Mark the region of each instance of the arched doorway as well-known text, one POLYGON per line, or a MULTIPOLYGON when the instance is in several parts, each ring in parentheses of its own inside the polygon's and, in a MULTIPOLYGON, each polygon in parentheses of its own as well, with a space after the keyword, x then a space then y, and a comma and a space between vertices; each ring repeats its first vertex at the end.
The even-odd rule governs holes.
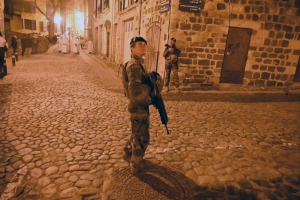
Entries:
POLYGON ((104 25, 106 29, 106 55, 107 59, 109 57, 110 41, 111 24, 112 23, 108 20, 106 20, 104 25))
POLYGON ((146 60, 146 66, 148 71, 157 71, 157 65, 159 53, 159 48, 161 29, 158 21, 154 21, 151 25, 146 34, 147 45, 146 60))

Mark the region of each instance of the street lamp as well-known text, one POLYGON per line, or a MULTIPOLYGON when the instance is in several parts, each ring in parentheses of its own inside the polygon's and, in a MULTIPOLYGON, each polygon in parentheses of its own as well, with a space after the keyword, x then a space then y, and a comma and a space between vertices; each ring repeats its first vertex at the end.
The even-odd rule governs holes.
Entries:
POLYGON ((57 33, 60 33, 61 29, 59 32, 60 23, 62 19, 61 16, 57 15, 55 15, 54 20, 54 21, 57 25, 57 30, 58 28, 57 33))
POLYGON ((62 19, 61 16, 57 15, 55 15, 54 20, 55 23, 60 23, 62 19))

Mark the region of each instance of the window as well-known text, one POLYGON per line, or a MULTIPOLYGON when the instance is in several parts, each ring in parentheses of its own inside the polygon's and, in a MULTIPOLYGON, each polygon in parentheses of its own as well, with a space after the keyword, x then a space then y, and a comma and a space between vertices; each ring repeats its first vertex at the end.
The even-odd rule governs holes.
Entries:
POLYGON ((119 5, 118 10, 116 12, 126 9, 127 7, 133 4, 138 2, 138 0, 117 0, 116 1, 116 4, 119 5), (119 4, 117 2, 118 1, 119 1, 119 4))
POLYGON ((23 27, 21 28, 31 30, 36 30, 36 21, 35 20, 23 19, 23 27))
POLYGON ((40 24, 41 30, 42 32, 46 32, 47 31, 47 27, 48 23, 45 21, 41 22, 41 26, 40 24))
POLYGON ((116 4, 115 8, 115 10, 116 8, 115 13, 118 13, 119 9, 119 2, 118 1, 120 0, 115 0, 115 6, 116 4))
POLYGON ((103 5, 103 10, 106 10, 104 9, 109 8, 109 0, 104 0, 103 5))
POLYGON ((24 1, 23 4, 23 12, 29 13, 33 13, 34 15, 35 11, 35 3, 34 2, 30 2, 24 1))
POLYGON ((96 3, 97 7, 97 12, 98 14, 102 13, 105 9, 109 8, 109 0, 99 0, 96 2, 97 4, 96 3))
POLYGON ((97 12, 99 15, 102 11, 102 4, 101 1, 97 8, 97 12))
POLYGON ((127 8, 128 6, 128 0, 123 0, 123 5, 124 5, 123 9, 127 8))

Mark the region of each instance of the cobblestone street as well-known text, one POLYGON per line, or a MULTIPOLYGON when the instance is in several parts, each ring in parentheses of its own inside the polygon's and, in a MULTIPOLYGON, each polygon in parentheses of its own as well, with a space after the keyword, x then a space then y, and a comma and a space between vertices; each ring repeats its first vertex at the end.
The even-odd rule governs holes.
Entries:
MULTIPOLYGON (((128 165, 122 158, 122 149, 130 133, 129 116, 127 112, 127 101, 122 92, 122 86, 115 69, 109 68, 105 63, 101 64, 83 51, 80 55, 68 54, 60 54, 55 51, 49 51, 48 53, 19 58, 16 66, 11 66, 11 58, 7 59, 9 64, 8 73, 0 82, 0 184, 1 200, 8 199, 18 200, 93 199, 141 199, 145 200, 162 199, 260 199, 288 199, 295 200, 300 199, 300 101, 280 102, 263 102, 179 101, 166 96, 165 104, 169 118, 169 129, 172 135, 167 135, 164 127, 161 123, 158 111, 151 107, 151 142, 146 153, 146 159, 153 163, 152 167, 146 169, 136 176, 130 174, 128 165)), ((185 93, 177 95, 190 95, 185 93)))

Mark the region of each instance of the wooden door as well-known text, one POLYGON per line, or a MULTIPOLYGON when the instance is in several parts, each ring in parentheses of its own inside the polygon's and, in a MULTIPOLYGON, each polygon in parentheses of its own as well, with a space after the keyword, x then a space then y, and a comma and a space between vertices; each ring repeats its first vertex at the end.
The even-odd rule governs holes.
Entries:
POLYGON ((95 30, 95 42, 92 44, 96 45, 93 47, 93 51, 96 55, 98 52, 98 33, 99 35, 98 31, 98 27, 96 27, 95 30))
POLYGON ((123 56, 124 54, 123 63, 124 63, 128 62, 131 58, 130 42, 133 37, 133 20, 129 21, 124 23, 125 27, 123 28, 125 28, 124 39, 124 43, 123 56))
POLYGON ((299 55, 298 63, 296 67, 296 72, 295 73, 293 82, 300 82, 300 57, 299 55))
POLYGON ((105 46, 103 45, 106 45, 103 39, 103 25, 100 25, 99 28, 99 34, 98 38, 99 37, 97 45, 98 45, 98 53, 100 54, 104 54, 103 51, 104 48, 105 50, 105 46))
POLYGON ((159 44, 161 29, 158 25, 158 22, 153 22, 153 23, 148 30, 146 34, 147 45, 146 60, 146 67, 148 71, 157 71, 157 61, 159 54, 159 44))
POLYGON ((224 58, 221 73, 220 79, 220 83, 242 84, 244 75, 245 67, 247 59, 248 51, 251 37, 252 29, 246 28, 230 27, 228 33, 225 52, 224 53, 224 58))

